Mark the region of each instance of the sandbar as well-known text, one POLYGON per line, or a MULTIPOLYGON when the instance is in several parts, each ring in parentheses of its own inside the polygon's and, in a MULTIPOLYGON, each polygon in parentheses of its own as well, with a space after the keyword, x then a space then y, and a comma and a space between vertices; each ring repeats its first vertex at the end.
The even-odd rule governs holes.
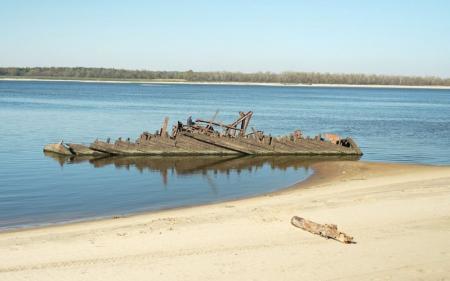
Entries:
POLYGON ((307 181, 278 192, 256 197, 202 206, 170 210, 119 218, 0 233, 0 280, 225 280, 450 280, 450 166, 413 165, 343 161, 339 162, 321 162, 314 165, 315 174, 307 181), (289 221, 294 214, 317 222, 337 224, 339 229, 353 236, 357 244, 344 244, 312 234, 292 226, 289 221))

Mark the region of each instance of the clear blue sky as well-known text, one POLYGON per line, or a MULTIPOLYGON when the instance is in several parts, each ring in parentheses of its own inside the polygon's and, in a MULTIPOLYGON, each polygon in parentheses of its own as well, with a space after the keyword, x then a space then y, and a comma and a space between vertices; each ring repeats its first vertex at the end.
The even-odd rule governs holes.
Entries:
POLYGON ((231 1, 83 1, 5 0, 0 3, 0 17, 2 24, 0 31, 0 66, 82 66, 161 70, 189 70, 200 71, 221 70, 250 72, 257 71, 289 71, 352 72, 415 75, 435 75, 450 78, 450 1, 396 1, 392 0, 360 1, 231 1))

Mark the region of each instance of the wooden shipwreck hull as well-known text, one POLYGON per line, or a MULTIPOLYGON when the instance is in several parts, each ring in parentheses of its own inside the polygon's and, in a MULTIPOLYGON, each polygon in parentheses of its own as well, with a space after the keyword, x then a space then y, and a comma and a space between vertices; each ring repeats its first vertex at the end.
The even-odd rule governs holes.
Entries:
POLYGON ((168 132, 168 118, 166 117, 160 130, 154 133, 143 132, 137 140, 133 141, 129 139, 125 140, 120 138, 113 143, 109 140, 103 141, 97 140, 88 146, 77 144, 67 144, 63 143, 46 145, 44 151, 67 155, 122 155, 126 156, 141 155, 362 155, 361 151, 355 142, 350 138, 344 138, 331 134, 322 134, 312 138, 303 136, 299 129, 286 136, 273 137, 253 128, 251 133, 246 133, 253 112, 250 111, 246 113, 240 112, 239 118, 231 124, 225 124, 215 121, 216 114, 212 120, 197 119, 194 123, 189 117, 187 124, 179 122, 174 125, 170 134, 168 132))

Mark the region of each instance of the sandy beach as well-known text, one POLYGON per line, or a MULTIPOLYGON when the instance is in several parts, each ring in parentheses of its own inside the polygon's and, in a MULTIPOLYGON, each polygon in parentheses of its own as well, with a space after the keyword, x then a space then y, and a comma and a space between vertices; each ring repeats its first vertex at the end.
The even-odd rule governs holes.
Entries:
POLYGON ((36 78, 0 78, 0 81, 31 81, 64 82, 100 83, 134 84, 153 85, 151 84, 184 85, 224 85, 247 86, 257 86, 280 87, 305 87, 346 88, 377 88, 400 89, 427 89, 446 90, 450 89, 450 86, 418 86, 396 85, 368 85, 346 84, 300 84, 294 83, 290 84, 280 83, 269 83, 247 82, 205 82, 183 81, 157 80, 152 81, 150 80, 98 80, 92 79, 88 80, 76 79, 58 79, 36 78))
POLYGON ((450 280, 450 167, 354 162, 315 163, 315 175, 306 182, 276 193, 258 197, 202 206, 151 213, 129 217, 10 232, 0 233, 0 280, 244 280, 450 280), (355 237, 356 244, 344 244, 317 236, 292 226, 289 221, 294 214, 322 223, 334 223, 343 231, 355 237))

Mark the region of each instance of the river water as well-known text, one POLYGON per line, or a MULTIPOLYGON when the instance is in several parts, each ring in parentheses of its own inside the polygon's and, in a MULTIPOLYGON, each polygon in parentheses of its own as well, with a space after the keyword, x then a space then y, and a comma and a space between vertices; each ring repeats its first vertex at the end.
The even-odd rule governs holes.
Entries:
POLYGON ((210 119, 218 109, 218 119, 228 123, 235 119, 239 111, 253 110, 252 126, 273 135, 284 134, 300 128, 305 134, 313 136, 324 131, 353 137, 364 152, 362 160, 434 164, 450 164, 450 90, 422 89, 339 88, 203 85, 133 84, 27 81, 0 81, 0 229, 5 229, 121 215, 139 212, 214 202, 271 192, 305 179, 311 174, 310 163, 321 160, 291 157, 279 158, 192 157, 170 158, 128 158, 94 161, 87 159, 63 159, 45 156, 42 150, 44 144, 64 140, 70 142, 89 143, 97 138, 137 137, 143 130, 152 132, 160 127, 165 116, 185 122, 187 117, 210 119))

